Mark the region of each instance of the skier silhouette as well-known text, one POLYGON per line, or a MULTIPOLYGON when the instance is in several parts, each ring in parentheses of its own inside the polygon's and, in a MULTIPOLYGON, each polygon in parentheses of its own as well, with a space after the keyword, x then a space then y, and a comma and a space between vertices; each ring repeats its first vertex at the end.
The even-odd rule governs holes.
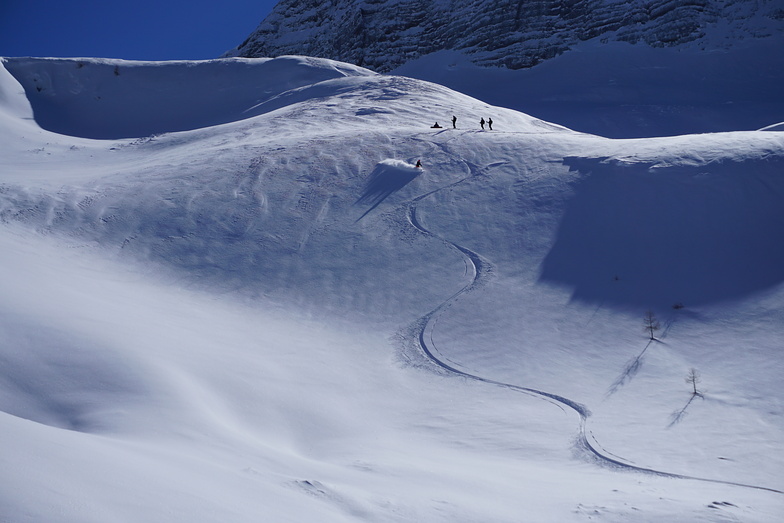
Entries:
POLYGON ((484 131, 485 122, 484 118, 482 118, 480 119, 480 123, 481 129, 483 129, 484 131))
POLYGON ((421 162, 422 161, 418 159, 415 166, 417 168, 422 168, 421 162))
POLYGON ((456 125, 457 117, 453 115, 452 118, 453 129, 454 128, 456 128, 456 125))
POLYGON ((487 122, 489 127, 489 130, 492 130, 492 125, 493 123, 492 118, 489 118, 487 122))

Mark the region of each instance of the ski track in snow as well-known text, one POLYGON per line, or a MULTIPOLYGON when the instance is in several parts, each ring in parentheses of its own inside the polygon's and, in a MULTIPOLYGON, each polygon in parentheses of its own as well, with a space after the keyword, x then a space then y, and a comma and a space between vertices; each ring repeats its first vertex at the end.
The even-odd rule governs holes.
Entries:
POLYGON ((576 412, 579 417, 579 424, 575 447, 588 460, 620 470, 650 474, 664 477, 713 483, 766 491, 784 495, 784 491, 766 487, 729 481, 698 477, 666 472, 635 465, 629 461, 610 452, 601 446, 591 431, 586 428, 591 412, 587 407, 568 398, 552 393, 491 379, 459 369, 462 365, 443 356, 434 344, 433 336, 439 317, 446 312, 459 297, 483 286, 493 275, 494 270, 491 262, 472 250, 441 237, 427 229, 417 218, 417 204, 436 193, 454 187, 478 176, 488 169, 496 166, 503 162, 491 164, 482 168, 465 161, 471 174, 457 181, 421 195, 413 199, 406 207, 407 220, 412 227, 424 235, 442 242, 461 253, 473 273, 468 283, 415 322, 419 330, 417 344, 428 360, 440 368, 453 375, 541 398, 565 411, 564 406, 576 412))

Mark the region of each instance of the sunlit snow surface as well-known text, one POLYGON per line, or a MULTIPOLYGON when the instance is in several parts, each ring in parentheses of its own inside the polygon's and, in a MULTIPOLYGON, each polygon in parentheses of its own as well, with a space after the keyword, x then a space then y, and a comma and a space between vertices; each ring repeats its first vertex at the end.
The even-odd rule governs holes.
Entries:
POLYGON ((0 73, 0 459, 0 520, 75 522, 376 521, 380 522, 779 521, 784 514, 784 426, 781 343, 784 333, 784 133, 775 130, 616 141, 582 134, 424 82, 374 73, 331 61, 289 57, 272 60, 154 63, 95 60, 8 59, 0 73), (645 311, 653 310, 661 326, 652 342, 642 328, 645 311), (692 367, 700 374, 699 397, 684 380, 692 367), (479 129, 479 118, 493 118, 493 131, 479 129))

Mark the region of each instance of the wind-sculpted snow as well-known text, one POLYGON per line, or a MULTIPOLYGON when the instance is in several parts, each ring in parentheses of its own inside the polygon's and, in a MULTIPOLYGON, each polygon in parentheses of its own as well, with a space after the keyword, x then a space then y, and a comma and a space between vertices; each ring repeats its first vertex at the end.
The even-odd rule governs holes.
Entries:
MULTIPOLYGON (((541 522, 717 520, 774 521, 784 508, 781 447, 784 443, 780 346, 784 328, 781 248, 766 243, 784 234, 780 168, 784 159, 784 134, 775 130, 616 141, 585 135, 418 80, 360 72, 343 76, 341 64, 286 59, 278 65, 298 79, 253 106, 257 83, 240 81, 233 93, 256 109, 257 115, 203 128, 123 139, 91 140, 42 130, 16 77, 0 75, 0 433, 5 451, 0 459, 12 482, 0 485, 0 520, 79 521, 324 521, 541 522), (641 328, 648 308, 662 321, 654 341, 641 328), (695 399, 683 378, 691 367, 701 372, 700 396, 695 399), (430 128, 456 115, 458 128, 430 128), (479 128, 479 119, 493 117, 494 131, 479 128), (679 252, 690 258, 675 268, 679 252)), ((187 67, 207 76, 194 83, 193 100, 215 96, 209 67, 186 63, 139 67, 167 86, 187 67)), ((151 94, 128 88, 129 104, 143 108, 151 94)), ((52 62, 28 59, 26 67, 44 72, 52 62)))
POLYGON ((3 65, 23 86, 34 111, 36 122, 45 129, 67 135, 101 139, 136 137, 201 128, 249 118, 270 110, 269 102, 289 91, 330 79, 374 74, 369 71, 336 62, 298 57, 250 60, 237 59, 197 62, 135 62, 122 60, 11 58, 4 59, 3 65))

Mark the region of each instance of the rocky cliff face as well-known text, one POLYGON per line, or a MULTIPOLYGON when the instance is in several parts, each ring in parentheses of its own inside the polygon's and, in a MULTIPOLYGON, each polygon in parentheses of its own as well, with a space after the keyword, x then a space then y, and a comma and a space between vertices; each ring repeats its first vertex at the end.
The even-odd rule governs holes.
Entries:
POLYGON ((226 56, 259 57, 299 54, 330 58, 363 66, 381 72, 387 72, 413 59, 444 49, 463 51, 475 64, 516 69, 527 68, 560 54, 581 41, 597 38, 609 41, 643 42, 655 48, 705 42, 711 47, 729 46, 744 38, 763 38, 784 31, 784 7, 781 0, 282 0, 249 38, 226 56))

